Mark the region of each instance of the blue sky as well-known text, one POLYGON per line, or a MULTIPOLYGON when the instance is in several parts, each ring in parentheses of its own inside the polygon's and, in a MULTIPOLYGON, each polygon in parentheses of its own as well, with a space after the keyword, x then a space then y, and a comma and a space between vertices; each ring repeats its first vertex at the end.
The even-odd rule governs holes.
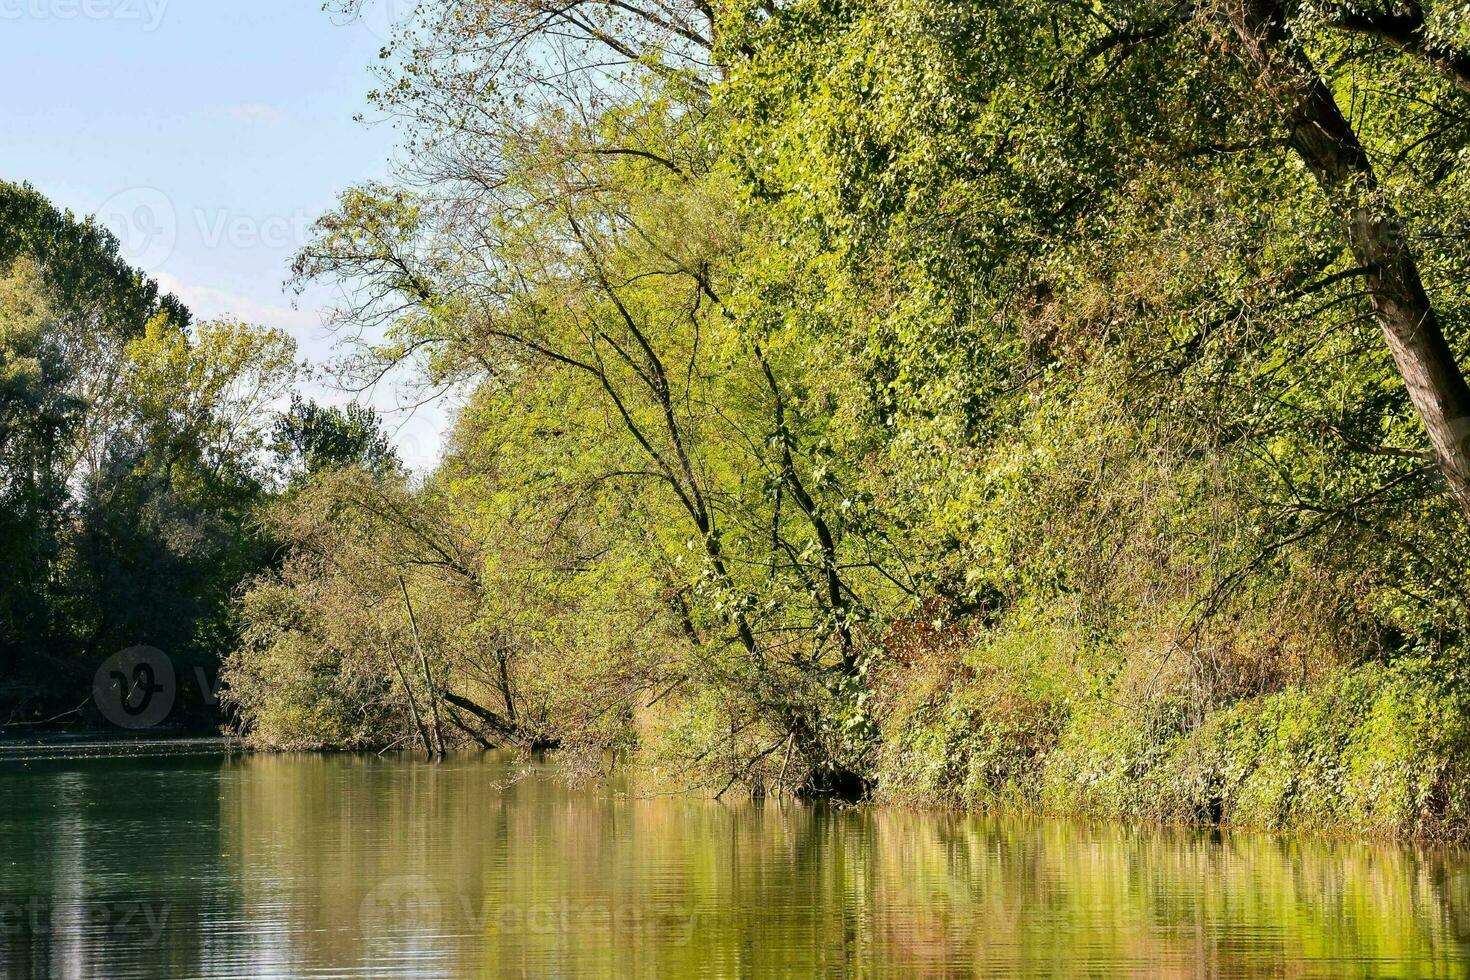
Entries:
MULTIPOLYGON (((0 88, 11 94, 0 106, 0 178, 30 182, 62 207, 97 216, 119 235, 130 258, 204 317, 227 315, 281 327, 295 335, 306 357, 319 363, 330 355, 331 338, 321 326, 320 308, 331 300, 323 290, 295 300, 282 287, 289 261, 310 222, 353 182, 384 177, 394 141, 389 126, 357 123, 387 26, 409 8, 409 0, 371 0, 364 18, 350 22, 322 11, 319 0, 0 0, 0 88)), ((407 461, 419 467, 433 460, 443 409, 395 412, 393 392, 386 388, 372 394, 407 461)), ((339 403, 345 396, 317 386, 312 394, 339 403)))

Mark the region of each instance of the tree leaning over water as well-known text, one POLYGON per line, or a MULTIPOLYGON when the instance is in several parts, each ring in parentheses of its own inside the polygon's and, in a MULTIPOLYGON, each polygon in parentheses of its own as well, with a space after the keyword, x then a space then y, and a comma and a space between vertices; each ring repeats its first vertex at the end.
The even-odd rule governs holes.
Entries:
MULTIPOLYGON (((465 718, 469 738, 637 751, 687 786, 875 790, 881 795, 1282 825, 1333 824, 1396 832, 1457 833, 1467 783, 1464 702, 1466 442, 1467 92, 1465 16, 1452 4, 1349 5, 1269 2, 959 3, 946 0, 559 6, 429 2, 386 54, 377 107, 402 128, 407 162, 393 183, 349 190, 299 258, 297 276, 346 283, 343 329, 386 328, 382 342, 352 348, 363 381, 411 361, 429 391, 454 387, 466 400, 443 465, 421 486, 403 488, 397 524, 423 510, 455 528, 478 584, 465 599, 439 577, 459 574, 415 544, 379 578, 425 595, 432 677, 423 690, 535 722, 509 738, 465 718)), ((362 669, 389 682, 384 720, 362 730, 365 741, 411 737, 405 677, 376 655, 362 669)), ((286 530, 310 507, 374 518, 321 482, 275 512, 286 530)), ((313 717, 309 691, 242 701, 243 718, 313 717)), ((267 632, 298 619, 248 615, 267 632)), ((308 634, 325 611, 294 610, 308 634)))
MULTIPOLYGON (((582 522, 610 523, 633 544, 642 573, 661 583, 656 628, 689 648, 681 665, 623 681, 623 712, 657 694, 672 706, 680 688, 703 689, 724 717, 713 778, 730 782, 742 767, 782 768, 791 785, 853 782, 862 743, 832 721, 855 696, 866 602, 854 585, 875 572, 871 554, 846 554, 837 475, 822 457, 820 419, 804 416, 784 358, 744 331, 724 299, 741 233, 731 185, 716 155, 709 38, 691 25, 701 14, 625 14, 612 23, 574 21, 571 40, 489 4, 462 6, 415 37, 401 81, 383 89, 378 104, 403 123, 417 153, 399 188, 365 187, 348 193, 297 262, 302 278, 336 277, 354 283, 356 302, 342 314, 352 324, 390 324, 389 343, 360 351, 367 374, 421 354, 430 385, 470 381, 476 390, 446 470, 479 465, 477 441, 490 440, 481 406, 527 401, 565 414, 538 442, 514 434, 525 472, 495 464, 495 493, 534 496, 561 511, 546 533, 556 538, 582 522), (603 56, 651 51, 662 51, 657 63, 608 64, 603 56)), ((607 549, 579 560, 593 568, 606 559, 607 549)))

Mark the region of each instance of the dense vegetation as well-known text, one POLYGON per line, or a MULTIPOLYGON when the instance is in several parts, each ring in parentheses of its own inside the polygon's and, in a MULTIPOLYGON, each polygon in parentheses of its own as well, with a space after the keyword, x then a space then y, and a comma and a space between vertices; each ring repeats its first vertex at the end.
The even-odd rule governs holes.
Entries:
MULTIPOLYGON (((878 798, 1451 837, 1470 828, 1470 669, 1465 538, 1470 504, 1470 392, 1460 368, 1470 336, 1470 16, 1448 0, 1371 5, 1299 0, 954 3, 949 0, 631 1, 437 0, 385 48, 375 107, 400 127, 405 152, 394 181, 348 189, 296 260, 296 281, 341 283, 345 372, 363 382, 407 366, 426 396, 456 391, 463 403, 439 467, 418 478, 397 467, 370 418, 298 406, 272 431, 228 432, 232 412, 191 360, 241 344, 228 369, 264 379, 291 358, 271 332, 185 326, 182 312, 149 294, 124 310, 105 362, 142 373, 123 399, 100 400, 34 301, 5 338, 28 424, 4 440, 8 522, 29 522, 8 616, 43 616, 52 651, 95 650, 121 628, 77 597, 98 594, 94 539, 153 528, 132 514, 255 514, 222 544, 201 531, 165 574, 199 610, 169 619, 200 650, 228 636, 227 699, 238 731, 261 747, 555 746, 589 770, 631 756, 682 787, 874 795, 878 798), (121 464, 74 470, 90 417, 105 418, 121 464), (177 397, 209 419, 156 444, 148 420, 192 416, 177 397), (128 488, 115 509, 91 505, 98 472, 128 488), (222 586, 248 580, 231 612, 222 586)), ((76 289, 33 243, 12 266, 9 297, 76 289)))
POLYGON ((330 462, 384 459, 376 417, 303 403, 279 405, 297 377, 294 342, 281 331, 232 322, 195 323, 178 301, 120 258, 116 240, 102 227, 58 210, 29 187, 0 183, 0 614, 0 731, 106 724, 88 706, 94 673, 108 656, 138 644, 165 650, 180 677, 172 720, 184 725, 217 726, 214 696, 220 657, 238 642, 234 605, 241 583, 266 569, 275 549, 256 519, 257 510, 290 479, 330 462))

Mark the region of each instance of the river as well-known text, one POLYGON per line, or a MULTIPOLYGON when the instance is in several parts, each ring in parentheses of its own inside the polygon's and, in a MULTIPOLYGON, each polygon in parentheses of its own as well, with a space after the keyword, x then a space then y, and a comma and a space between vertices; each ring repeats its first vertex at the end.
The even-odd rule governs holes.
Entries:
POLYGON ((553 763, 523 764, 496 756, 463 756, 435 765, 400 756, 186 756, 0 761, 0 971, 7 976, 68 977, 660 977, 855 976, 1421 977, 1470 975, 1470 856, 1376 844, 1050 821, 998 820, 963 814, 652 795, 626 778, 572 788, 556 777, 553 763))

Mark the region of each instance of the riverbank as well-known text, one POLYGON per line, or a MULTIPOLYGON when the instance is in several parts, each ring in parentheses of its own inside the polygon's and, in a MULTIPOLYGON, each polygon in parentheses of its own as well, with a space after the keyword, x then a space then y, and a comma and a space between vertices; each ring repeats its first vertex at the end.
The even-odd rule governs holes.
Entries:
MULTIPOLYGON (((1179 826, 1457 845, 1470 841, 1470 699, 1428 664, 1410 661, 1391 666, 1367 664, 1311 689, 1288 690, 1230 705, 1193 724, 1180 712, 1157 704, 1147 713, 1102 697, 1066 697, 1039 693, 1035 685, 1016 685, 1016 662, 1004 678, 975 669, 906 707, 895 705, 883 728, 871 795, 861 802, 884 806, 1059 819, 1099 820, 1156 828, 1179 826)), ((254 750, 288 757, 302 752, 247 746, 235 737, 152 734, 51 733, 0 738, 0 763, 116 757, 221 756, 254 750)), ((305 755, 379 755, 360 748, 323 746, 305 755)), ((411 759, 415 752, 400 746, 391 757, 411 759)), ((479 756, 477 752, 450 756, 456 763, 479 756)), ((640 763, 630 760, 620 768, 634 772, 640 763)))
POLYGON ((1067 687, 1076 670, 1044 655, 998 663, 983 647, 964 661, 965 675, 909 694, 907 702, 894 706, 884 730, 877 784, 879 800, 1171 824, 1217 825, 1273 831, 1327 832, 1372 838, 1462 843, 1470 836, 1470 696, 1460 672, 1429 658, 1406 658, 1392 664, 1371 663, 1327 673, 1313 682, 1237 700, 1210 710, 1167 695, 1144 700, 1125 684, 1067 687))

